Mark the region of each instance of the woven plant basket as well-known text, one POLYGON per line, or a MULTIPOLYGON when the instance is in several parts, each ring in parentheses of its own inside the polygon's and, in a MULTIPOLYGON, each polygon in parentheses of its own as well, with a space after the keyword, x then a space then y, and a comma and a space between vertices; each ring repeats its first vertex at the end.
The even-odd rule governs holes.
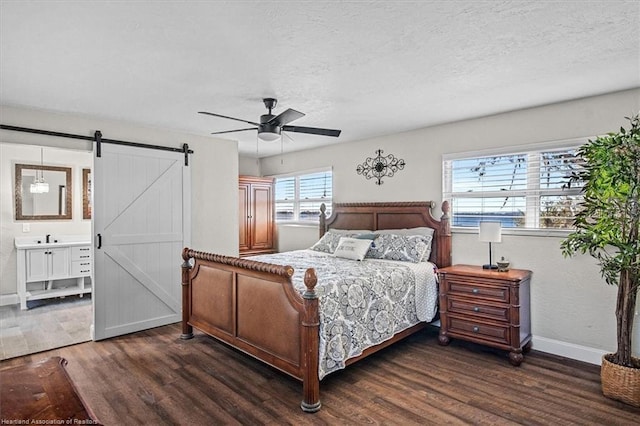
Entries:
POLYGON ((614 354, 607 354, 602 357, 601 376, 602 392, 606 397, 624 402, 633 406, 640 407, 640 359, 632 356, 632 361, 636 368, 631 368, 615 364, 609 361, 608 357, 614 354))

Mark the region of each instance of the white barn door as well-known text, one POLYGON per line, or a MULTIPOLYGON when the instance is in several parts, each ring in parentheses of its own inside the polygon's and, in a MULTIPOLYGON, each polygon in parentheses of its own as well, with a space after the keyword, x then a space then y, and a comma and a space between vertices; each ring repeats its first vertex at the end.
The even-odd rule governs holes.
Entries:
POLYGON ((94 339, 99 340, 181 321, 181 250, 190 243, 190 171, 183 153, 110 144, 101 144, 101 157, 94 157, 93 198, 94 272, 93 290, 94 310, 94 339))

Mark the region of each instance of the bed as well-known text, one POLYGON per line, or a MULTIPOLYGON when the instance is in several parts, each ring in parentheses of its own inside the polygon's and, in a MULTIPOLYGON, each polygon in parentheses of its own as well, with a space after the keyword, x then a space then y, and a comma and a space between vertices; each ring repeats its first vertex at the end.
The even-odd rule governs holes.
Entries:
MULTIPOLYGON (((266 257, 240 258, 207 253, 184 248, 182 271, 182 339, 193 338, 193 327, 262 361, 301 381, 303 386, 302 411, 317 412, 321 406, 319 392, 321 378, 332 371, 347 366, 424 328, 434 315, 415 321, 402 320, 392 334, 383 336, 373 346, 361 345, 345 359, 327 369, 326 358, 321 358, 323 335, 330 325, 320 322, 327 314, 321 314, 321 299, 324 309, 329 302, 324 298, 325 286, 329 284, 329 275, 335 279, 348 274, 336 270, 329 274, 327 269, 307 267, 299 252, 292 252, 289 258, 286 253, 266 257), (266 261, 274 258, 278 263, 266 261), (295 270, 289 263, 296 264, 295 270)), ((350 203, 334 204, 331 216, 327 219, 325 206, 321 208, 319 230, 320 243, 333 234, 353 230, 357 237, 370 238, 362 230, 378 234, 390 230, 414 229, 427 227, 433 229, 427 266, 445 267, 451 265, 451 238, 447 202, 442 203, 440 220, 432 217, 435 202, 395 202, 391 203, 350 203)), ((408 268, 389 265, 400 286, 404 280, 400 271, 408 268)), ((330 256, 319 254, 320 264, 328 264, 330 256)), ((355 269, 365 263, 352 260, 355 269)), ((398 298, 408 298, 406 293, 398 293, 398 298)), ((407 317, 415 317, 417 313, 408 313, 407 317)))

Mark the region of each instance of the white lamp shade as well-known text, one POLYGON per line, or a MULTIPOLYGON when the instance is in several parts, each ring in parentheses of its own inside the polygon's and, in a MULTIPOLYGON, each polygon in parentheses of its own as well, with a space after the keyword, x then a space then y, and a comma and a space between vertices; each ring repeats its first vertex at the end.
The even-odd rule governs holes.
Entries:
POLYGON ((500 243, 501 241, 501 223, 496 221, 481 221, 479 224, 479 239, 481 242, 500 243))
POLYGON ((280 134, 269 132, 262 132, 258 134, 259 139, 269 142, 274 141, 280 138, 280 134))

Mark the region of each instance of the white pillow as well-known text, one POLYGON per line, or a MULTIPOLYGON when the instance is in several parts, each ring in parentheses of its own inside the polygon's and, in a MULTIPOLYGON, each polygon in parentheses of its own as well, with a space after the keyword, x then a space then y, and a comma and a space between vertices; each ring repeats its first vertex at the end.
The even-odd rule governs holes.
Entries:
POLYGON ((323 252, 328 253, 333 253, 338 245, 340 238, 344 236, 353 237, 360 234, 373 232, 369 230, 352 230, 330 229, 324 234, 322 238, 311 247, 310 248, 311 250, 323 252))
POLYGON ((341 237, 338 245, 334 252, 334 256, 349 259, 362 261, 370 248, 372 240, 346 237, 341 237))

